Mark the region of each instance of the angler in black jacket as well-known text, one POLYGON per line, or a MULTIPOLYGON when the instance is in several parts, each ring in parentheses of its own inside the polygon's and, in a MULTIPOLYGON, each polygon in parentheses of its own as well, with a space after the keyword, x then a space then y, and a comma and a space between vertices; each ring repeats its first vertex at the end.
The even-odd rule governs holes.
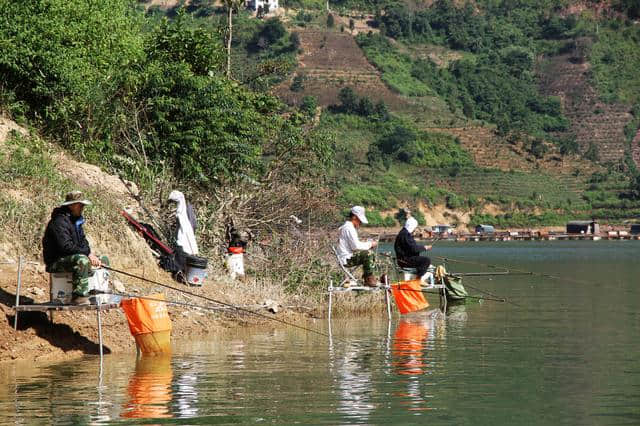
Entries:
POLYGON ((91 267, 99 267, 103 264, 108 265, 108 259, 104 256, 99 258, 92 253, 82 227, 84 220, 82 213, 84 206, 91 204, 80 191, 74 191, 67 194, 65 201, 58 207, 53 210, 50 221, 47 225, 42 242, 43 246, 43 255, 47 272, 72 272, 73 293, 72 298, 72 304, 89 304, 88 296, 89 288, 88 277, 93 274, 91 267))
POLYGON ((398 266, 409 268, 416 268, 418 276, 422 278, 426 273, 431 262, 429 257, 424 256, 420 256, 420 252, 431 250, 432 246, 428 245, 426 246, 417 244, 412 234, 416 229, 418 224, 416 218, 409 217, 404 226, 399 233, 396 238, 394 245, 398 266))

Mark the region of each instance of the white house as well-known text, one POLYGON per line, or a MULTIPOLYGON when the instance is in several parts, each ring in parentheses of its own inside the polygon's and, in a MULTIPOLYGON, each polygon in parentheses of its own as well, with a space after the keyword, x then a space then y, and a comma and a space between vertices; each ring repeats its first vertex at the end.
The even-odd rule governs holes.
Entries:
POLYGON ((261 6, 265 13, 273 12, 279 8, 278 0, 248 0, 246 3, 247 8, 252 9, 250 10, 257 11, 261 6))

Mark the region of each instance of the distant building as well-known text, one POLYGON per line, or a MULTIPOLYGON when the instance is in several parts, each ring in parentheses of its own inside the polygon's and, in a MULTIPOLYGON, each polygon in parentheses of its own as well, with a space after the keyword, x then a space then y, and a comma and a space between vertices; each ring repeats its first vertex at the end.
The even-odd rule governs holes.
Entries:
POLYGON ((492 225, 488 225, 480 224, 475 227, 475 232, 478 234, 492 234, 496 231, 492 225))
POLYGON ((599 229, 599 225, 596 221, 592 220, 588 221, 572 221, 567 223, 566 228, 568 234, 599 234, 600 230, 599 229))
POLYGON ((436 225, 432 227, 432 232, 436 234, 449 234, 453 232, 453 227, 450 225, 436 225))
POLYGON ((639 235, 640 233, 640 224, 632 224, 630 230, 630 234, 633 235, 639 235))
POLYGON ((248 0, 246 3, 246 7, 251 10, 256 11, 261 7, 265 14, 271 12, 273 12, 279 8, 278 0, 248 0))

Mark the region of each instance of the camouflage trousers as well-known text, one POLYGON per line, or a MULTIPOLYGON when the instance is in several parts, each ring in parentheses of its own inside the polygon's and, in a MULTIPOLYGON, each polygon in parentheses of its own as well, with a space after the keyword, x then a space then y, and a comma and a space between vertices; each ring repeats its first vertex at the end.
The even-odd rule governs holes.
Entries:
MULTIPOLYGON (((73 294, 79 296, 87 297, 89 290, 89 277, 93 275, 93 271, 88 256, 80 254, 76 254, 60 258, 49 267, 49 272, 55 273, 64 272, 71 272, 72 276, 73 294)), ((109 259, 105 256, 100 256, 99 258, 103 265, 109 266, 109 259)))
POLYGON ((350 267, 361 265, 363 266, 363 277, 365 278, 369 276, 374 274, 375 268, 375 255, 373 252, 364 250, 362 251, 356 251, 351 258, 348 259, 346 265, 350 267))

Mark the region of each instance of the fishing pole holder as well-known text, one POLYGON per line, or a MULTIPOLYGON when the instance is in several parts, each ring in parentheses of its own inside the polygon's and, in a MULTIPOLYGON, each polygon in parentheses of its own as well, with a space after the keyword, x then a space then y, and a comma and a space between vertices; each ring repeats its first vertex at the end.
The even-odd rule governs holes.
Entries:
POLYGON ((328 321, 331 322, 333 302, 333 294, 346 294, 350 292, 354 292, 358 293, 365 292, 375 292, 384 291, 385 301, 388 319, 391 319, 390 293, 391 289, 388 279, 388 275, 384 273, 384 283, 380 283, 380 286, 373 287, 364 285, 363 281, 358 279, 354 276, 353 272, 357 267, 351 269, 346 266, 340 261, 336 248, 332 246, 331 248, 337 262, 342 272, 344 277, 337 287, 333 285, 333 280, 330 279, 328 287, 329 300, 328 313, 328 321))
POLYGON ((54 300, 48 303, 34 304, 20 304, 20 295, 22 284, 23 257, 21 255, 18 260, 17 275, 16 296, 14 308, 15 315, 14 318, 14 330, 17 330, 19 313, 22 312, 41 312, 48 314, 50 323, 53 324, 54 320, 53 315, 54 311, 64 311, 69 312, 95 310, 97 317, 97 327, 99 344, 100 365, 102 369, 103 351, 103 346, 102 325, 101 312, 107 310, 119 308, 119 303, 102 303, 102 298, 98 296, 94 296, 95 304, 79 305, 64 304, 54 300))

